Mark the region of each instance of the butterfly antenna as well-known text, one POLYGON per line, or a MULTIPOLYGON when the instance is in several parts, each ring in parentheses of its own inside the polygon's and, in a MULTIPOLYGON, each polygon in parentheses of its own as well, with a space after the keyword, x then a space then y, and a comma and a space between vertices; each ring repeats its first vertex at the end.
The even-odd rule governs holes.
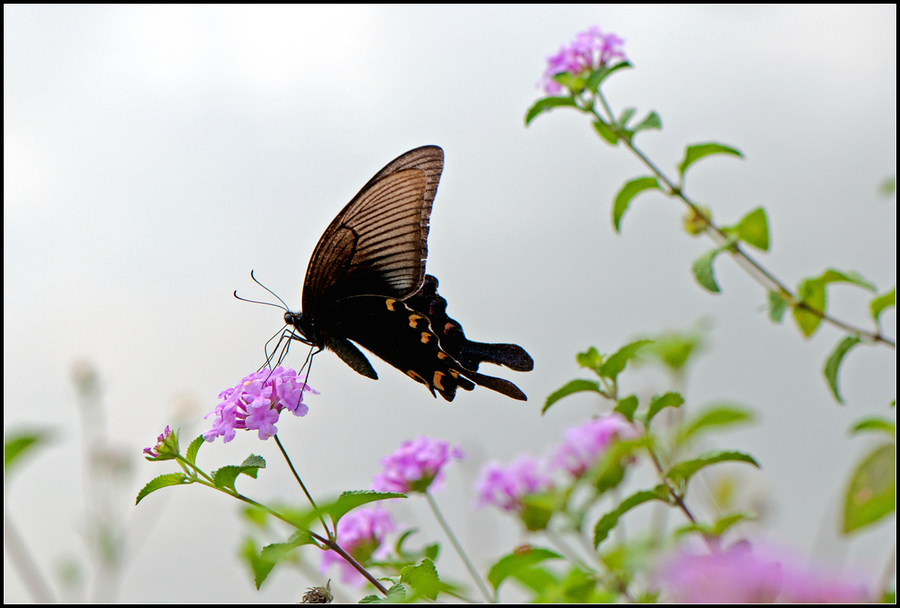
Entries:
POLYGON ((282 307, 285 311, 289 312, 289 308, 285 302, 276 294, 271 290, 255 278, 254 272, 255 271, 251 270, 251 279, 265 290, 272 295, 282 303, 282 307))

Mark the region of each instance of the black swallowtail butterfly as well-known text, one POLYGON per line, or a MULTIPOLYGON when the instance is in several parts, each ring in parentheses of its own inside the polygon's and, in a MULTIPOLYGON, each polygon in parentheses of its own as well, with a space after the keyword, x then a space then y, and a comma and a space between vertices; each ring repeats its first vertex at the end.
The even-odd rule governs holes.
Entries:
POLYGON ((377 173, 332 221, 320 239, 309 262, 303 287, 302 313, 285 312, 284 321, 295 328, 294 339, 333 352, 360 374, 376 380, 378 376, 365 356, 351 341, 360 345, 450 402, 458 389, 472 390, 476 384, 523 401, 526 395, 510 381, 477 373, 480 362, 504 365, 516 371, 531 371, 534 361, 519 345, 478 343, 466 339, 461 325, 446 314, 447 301, 437 293, 438 280, 425 273, 430 213, 443 167, 443 150, 438 146, 424 146, 402 154, 377 173))

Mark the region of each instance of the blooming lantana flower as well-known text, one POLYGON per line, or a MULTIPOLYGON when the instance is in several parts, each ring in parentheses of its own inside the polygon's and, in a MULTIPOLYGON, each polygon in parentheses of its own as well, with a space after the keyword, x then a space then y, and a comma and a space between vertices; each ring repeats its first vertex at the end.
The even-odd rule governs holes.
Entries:
POLYGON ((698 555, 682 550, 670 557, 657 572, 667 601, 694 603, 739 603, 778 602, 805 603, 837 602, 841 603, 872 601, 864 584, 846 577, 828 575, 807 565, 803 561, 781 549, 766 545, 752 547, 747 543, 739 543, 725 551, 712 554, 698 555))
MULTIPOLYGON (((388 511, 378 508, 360 508, 349 513, 339 520, 337 528, 337 539, 341 547, 362 565, 371 559, 380 560, 386 558, 390 551, 390 545, 385 545, 384 540, 388 532, 394 531, 395 526, 388 511)), ((323 556, 321 572, 326 573, 330 565, 336 562, 340 565, 342 581, 355 587, 361 586, 366 580, 359 572, 338 554, 332 551, 326 551, 323 556)))
POLYGON ((568 429, 565 433, 563 444, 559 446, 551 462, 552 467, 567 470, 574 478, 579 478, 592 467, 597 464, 612 442, 617 439, 627 439, 639 437, 639 433, 621 414, 613 412, 593 419, 582 425, 568 429))
POLYGON ((561 91, 563 87, 552 78, 556 75, 565 72, 578 76, 599 68, 615 58, 626 58, 621 48, 625 41, 614 34, 603 34, 598 26, 592 26, 587 31, 577 34, 576 39, 567 46, 563 45, 557 54, 547 58, 548 66, 538 86, 543 86, 547 93, 553 95, 561 91))
POLYGON ((305 379, 298 378, 295 370, 279 366, 272 370, 265 369, 247 376, 237 386, 224 390, 218 397, 223 400, 206 417, 215 415, 215 420, 212 428, 202 434, 206 441, 212 441, 219 436, 223 436, 223 441, 227 443, 234 438, 236 429, 258 430, 259 439, 266 439, 277 433, 276 423, 282 410, 286 409, 297 416, 307 415, 308 407, 302 402, 302 394, 307 391, 315 394, 319 393, 307 385, 305 379))
POLYGON ((509 466, 505 467, 501 464, 496 462, 489 462, 482 468, 480 476, 475 485, 475 490, 478 496, 477 507, 490 504, 507 511, 518 511, 521 507, 521 501, 525 496, 544 492, 552 487, 550 476, 543 472, 544 467, 543 463, 523 453, 517 457, 509 466))
POLYGON ((375 491, 407 493, 412 492, 425 492, 430 486, 439 491, 444 475, 443 468, 452 458, 461 459, 466 456, 458 446, 451 448, 448 442, 421 436, 414 440, 406 441, 392 454, 380 460, 385 470, 374 477, 372 486, 375 491))

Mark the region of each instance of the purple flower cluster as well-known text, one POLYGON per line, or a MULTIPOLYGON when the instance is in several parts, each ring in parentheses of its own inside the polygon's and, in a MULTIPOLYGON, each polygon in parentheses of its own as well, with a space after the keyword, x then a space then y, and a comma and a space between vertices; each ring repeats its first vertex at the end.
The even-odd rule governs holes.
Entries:
POLYGON ((148 447, 143 450, 148 460, 164 460, 173 459, 179 453, 178 434, 171 431, 169 426, 167 425, 163 433, 159 435, 157 442, 153 447, 148 447))
POLYGON ((206 417, 215 415, 215 420, 212 428, 202 434, 206 441, 212 441, 220 435, 226 443, 234 439, 236 429, 258 430, 259 439, 266 439, 277 433, 276 423, 282 410, 286 409, 297 416, 305 416, 309 409, 302 401, 303 392, 319 393, 306 384, 305 379, 298 378, 294 370, 279 366, 272 370, 265 369, 247 376, 237 386, 224 390, 218 397, 223 400, 206 417))
POLYGON ((520 455, 507 467, 493 461, 484 466, 475 487, 478 498, 477 506, 493 505, 507 511, 519 511, 525 496, 546 492, 554 487, 548 471, 564 469, 577 479, 598 463, 615 440, 639 437, 637 429, 618 413, 611 413, 591 420, 584 424, 566 431, 563 444, 556 449, 554 456, 548 464, 527 455, 520 455))
POLYGON ((801 560, 779 549, 763 546, 752 547, 747 543, 741 543, 717 554, 697 555, 682 551, 674 555, 660 568, 658 575, 667 601, 693 603, 766 603, 779 602, 802 603, 854 603, 872 601, 864 584, 849 578, 826 574, 808 566, 801 560))
POLYGON ((558 93, 562 90, 562 86, 554 80, 553 76, 565 72, 577 75, 597 69, 606 64, 614 58, 626 58, 621 48, 625 41, 614 34, 603 34, 598 26, 592 26, 587 31, 577 34, 576 39, 567 46, 563 45, 557 54, 547 58, 548 66, 541 81, 538 86, 543 86, 547 93, 553 95, 558 93))
POLYGON ((630 439, 635 438, 639 435, 636 429, 620 414, 615 413, 596 418, 580 426, 571 428, 565 432, 563 444, 559 446, 551 462, 552 468, 565 469, 575 478, 579 478, 597 463, 613 441, 617 439, 630 439))
POLYGON ((526 496, 543 492, 552 488, 552 482, 549 475, 544 472, 542 463, 526 454, 520 455, 507 467, 495 462, 489 462, 482 468, 480 477, 475 486, 475 490, 478 496, 477 507, 490 504, 507 511, 518 511, 521 506, 521 499, 526 496))
POLYGON ((383 472, 376 475, 373 480, 373 489, 377 491, 406 493, 413 492, 424 492, 433 484, 435 490, 439 490, 444 475, 442 468, 453 458, 459 460, 465 456, 458 446, 451 448, 448 442, 421 436, 414 440, 406 441, 392 454, 382 459, 381 464, 384 468, 383 472))
MULTIPOLYGON (((395 526, 387 510, 376 508, 360 508, 349 513, 339 520, 337 528, 337 536, 340 546, 363 566, 369 559, 381 560, 390 553, 390 545, 384 545, 386 534, 395 530, 395 526)), ((344 583, 359 587, 365 582, 365 578, 338 554, 332 551, 326 551, 323 556, 321 572, 325 574, 331 564, 337 562, 341 570, 341 578, 344 583)))

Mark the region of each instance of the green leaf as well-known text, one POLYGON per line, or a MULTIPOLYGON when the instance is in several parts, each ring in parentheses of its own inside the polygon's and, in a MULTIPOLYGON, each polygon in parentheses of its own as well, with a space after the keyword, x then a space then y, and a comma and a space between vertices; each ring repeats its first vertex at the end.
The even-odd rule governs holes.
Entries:
POLYGON ((679 171, 683 179, 684 174, 689 166, 698 160, 706 156, 714 154, 731 154, 742 158, 742 154, 736 149, 716 143, 707 143, 690 146, 686 148, 685 156, 679 167, 679 171))
POLYGON ((441 582, 434 564, 431 559, 425 558, 417 565, 404 567, 401 571, 401 581, 414 589, 416 597, 424 597, 433 601, 436 600, 438 593, 449 588, 441 582))
POLYGON ((778 291, 768 291, 768 315, 770 320, 775 323, 779 323, 782 321, 784 313, 788 306, 788 302, 778 291))
POLYGON ((620 413, 630 422, 634 423, 634 414, 638 406, 638 398, 634 395, 630 395, 619 400, 614 410, 615 411, 620 413))
POLYGON ((561 502, 560 498, 553 492, 528 495, 520 499, 523 507, 519 517, 528 531, 534 532, 546 529, 550 519, 555 512, 563 510, 564 506, 561 502))
POLYGON ((38 447, 48 444, 52 436, 50 430, 30 430, 11 433, 4 438, 4 471, 7 477, 16 465, 21 462, 21 458, 30 453, 38 447))
POLYGON ((653 189, 662 190, 656 178, 647 176, 628 181, 620 190, 615 197, 613 212, 613 223, 616 233, 620 232, 620 222, 632 199, 640 193, 649 189, 653 189))
POLYGON ((627 61, 623 61, 611 66, 605 66, 593 71, 587 78, 585 82, 585 88, 590 90, 596 92, 599 86, 604 79, 617 70, 631 67, 627 61))
POLYGON ((608 124, 598 119, 593 121, 593 125, 595 130, 602 139, 612 146, 618 145, 618 135, 612 130, 608 124))
POLYGON ((196 458, 200 448, 205 442, 202 434, 201 434, 191 442, 185 455, 186 460, 192 464, 196 464, 196 458))
POLYGON ((634 127, 633 132, 636 133, 643 130, 649 130, 651 129, 662 130, 661 120, 657 114, 651 111, 638 125, 634 127))
POLYGON ((648 409, 646 422, 648 426, 653 418, 663 409, 667 407, 680 407, 684 402, 683 396, 676 392, 668 392, 662 395, 652 398, 648 409))
POLYGON ((695 278, 700 285, 712 293, 718 293, 721 291, 715 280, 712 264, 713 260, 723 249, 717 248, 709 251, 694 262, 692 266, 692 271, 695 278))
POLYGON ((372 594, 364 597, 358 602, 362 604, 375 603, 389 604, 400 603, 405 603, 408 601, 406 595, 406 589, 404 585, 400 583, 397 583, 390 587, 386 596, 383 599, 380 595, 372 594))
POLYGON ((824 367, 823 372, 834 397, 838 402, 843 404, 844 402, 839 392, 838 383, 838 371, 843 359, 847 352, 861 341, 858 336, 847 336, 838 344, 829 356, 824 367))
POLYGON ((833 269, 829 269, 818 279, 825 284, 839 282, 847 282, 863 288, 873 293, 877 291, 875 286, 857 273, 852 271, 838 271, 833 269))
POLYGON ((703 432, 717 428, 749 423, 753 421, 753 414, 746 408, 728 404, 722 404, 705 409, 699 412, 684 422, 679 433, 679 443, 684 443, 703 432))
POLYGON ((144 498, 151 493, 164 487, 183 485, 191 483, 188 477, 183 473, 175 473, 165 474, 153 479, 144 486, 139 492, 136 498, 135 504, 137 505, 144 498))
POLYGON ((616 122, 619 127, 624 130, 627 128, 627 123, 636 112, 636 108, 625 108, 621 113, 619 117, 616 122))
POLYGON ((846 534, 865 527, 894 512, 896 507, 895 501, 896 483, 895 475, 896 467, 896 445, 892 442, 877 447, 866 456, 852 475, 846 492, 843 519, 843 533, 846 534))
POLYGON ((762 207, 758 207, 743 217, 735 228, 738 238, 743 241, 763 251, 768 251, 769 245, 769 237, 766 214, 762 207))
POLYGON ((879 323, 879 318, 882 311, 889 307, 895 307, 896 291, 895 287, 888 292, 872 299, 870 303, 870 309, 872 317, 876 323, 879 323))
MULTIPOLYGON (((818 311, 824 312, 826 303, 826 295, 824 284, 817 279, 806 279, 799 284, 798 289, 798 295, 801 302, 818 311)), ((815 332, 821 322, 821 316, 814 313, 804 308, 798 306, 793 309, 793 315, 798 326, 804 336, 808 338, 815 332)))
POLYGON ((379 492, 367 490, 349 491, 343 492, 335 502, 330 505, 321 508, 318 512, 323 512, 329 514, 335 526, 337 526, 339 520, 348 512, 365 504, 377 501, 396 498, 406 498, 405 494, 392 492, 379 492))
POLYGON ((617 377, 624 369, 628 361, 636 357, 639 351, 644 347, 653 343, 653 340, 643 339, 628 344, 622 347, 615 353, 610 356, 602 365, 598 373, 603 377, 616 381, 617 377))
POLYGON ((603 364, 606 359, 605 356, 600 354, 595 347, 590 347, 587 351, 576 354, 576 361, 580 367, 591 369, 599 375, 603 364))
POLYGON ((729 461, 744 462, 751 464, 759 468, 759 464, 750 455, 735 451, 712 451, 701 455, 694 459, 681 462, 676 464, 670 468, 666 474, 666 477, 678 483, 687 484, 691 477, 703 468, 717 463, 729 461))
POLYGON ((703 329, 680 332, 671 332, 663 333, 653 337, 654 343, 647 348, 641 351, 640 355, 647 355, 656 359, 671 371, 678 372, 684 369, 693 354, 702 352, 704 344, 703 329))
POLYGON ((595 526, 594 533, 594 547, 596 548, 601 542, 607 538, 609 533, 617 524, 620 517, 632 509, 646 502, 653 500, 659 500, 668 503, 668 493, 664 485, 659 485, 653 490, 643 491, 639 491, 627 498, 614 510, 602 517, 595 526))
POLYGON ((236 492, 235 484, 237 477, 241 474, 245 474, 255 479, 260 468, 265 468, 265 460, 258 456, 251 455, 239 466, 225 466, 213 472, 212 477, 217 488, 226 488, 236 492))
POLYGON ((550 395, 547 399, 544 406, 541 411, 541 415, 545 412, 556 402, 564 397, 577 392, 589 391, 593 392, 602 393, 598 382, 589 380, 577 379, 571 381, 550 395))
POLYGON ((526 127, 535 117, 544 112, 556 107, 566 106, 571 107, 577 107, 575 101, 572 97, 566 96, 564 97, 549 97, 541 99, 534 103, 532 107, 528 111, 525 118, 526 127))
POLYGON ((850 435, 855 435, 864 432, 881 432, 887 434, 892 437, 896 437, 896 424, 892 421, 876 417, 867 417, 856 423, 850 430, 850 435))
POLYGON ((679 537, 692 532, 697 532, 705 536, 720 537, 729 529, 735 525, 744 521, 753 521, 757 519, 755 515, 747 513, 739 513, 722 517, 711 525, 703 524, 689 524, 676 529, 675 536, 679 537))
POLYGON ((547 549, 525 545, 504 556, 490 568, 487 579, 496 592, 502 582, 522 569, 530 567, 550 559, 562 559, 562 555, 547 549))

